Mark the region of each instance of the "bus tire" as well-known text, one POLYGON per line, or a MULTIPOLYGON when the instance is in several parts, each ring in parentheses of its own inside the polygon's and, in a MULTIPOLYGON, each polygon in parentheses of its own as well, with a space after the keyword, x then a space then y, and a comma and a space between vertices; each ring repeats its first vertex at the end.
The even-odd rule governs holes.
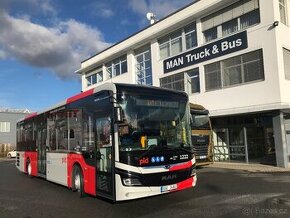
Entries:
POLYGON ((73 191, 77 191, 78 192, 80 197, 84 197, 85 196, 84 189, 84 181, 83 174, 81 168, 77 165, 75 165, 73 169, 72 184, 72 189, 73 191))
POLYGON ((29 159, 28 159, 26 164, 27 174, 29 177, 32 177, 32 167, 29 159))

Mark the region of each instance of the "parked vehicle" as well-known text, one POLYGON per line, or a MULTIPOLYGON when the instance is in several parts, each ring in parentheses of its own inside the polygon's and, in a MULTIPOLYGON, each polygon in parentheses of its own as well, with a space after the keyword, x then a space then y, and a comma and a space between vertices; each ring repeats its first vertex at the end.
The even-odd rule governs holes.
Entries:
POLYGON ((212 128, 209 116, 209 111, 202 106, 203 105, 194 104, 190 103, 191 123, 191 137, 194 150, 194 152, 196 159, 196 165, 205 165, 213 163, 213 153, 212 132, 212 128))
POLYGON ((7 156, 9 158, 15 158, 16 156, 16 150, 14 150, 9 152, 8 151, 7 156))

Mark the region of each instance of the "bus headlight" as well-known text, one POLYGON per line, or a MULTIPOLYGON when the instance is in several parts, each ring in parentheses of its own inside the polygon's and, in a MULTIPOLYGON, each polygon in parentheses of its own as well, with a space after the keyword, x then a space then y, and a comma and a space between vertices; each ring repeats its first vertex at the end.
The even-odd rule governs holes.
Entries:
POLYGON ((123 182, 124 185, 127 186, 140 186, 142 185, 139 179, 135 178, 122 178, 123 182))

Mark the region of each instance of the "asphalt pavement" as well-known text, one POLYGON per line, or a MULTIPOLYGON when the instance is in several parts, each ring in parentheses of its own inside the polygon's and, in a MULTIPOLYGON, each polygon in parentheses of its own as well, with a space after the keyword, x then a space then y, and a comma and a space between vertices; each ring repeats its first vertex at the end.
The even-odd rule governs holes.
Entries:
POLYGON ((226 169, 214 167, 207 167, 198 169, 198 182, 196 188, 189 189, 182 191, 148 198, 113 204, 103 199, 91 197, 79 198, 77 194, 64 187, 39 178, 30 178, 17 170, 14 164, 14 160, 0 160, 0 218, 10 217, 23 218, 50 218, 67 217, 71 218, 78 217, 82 218, 123 217, 175 217, 277 217, 290 217, 290 172, 251 172, 240 169, 226 169))

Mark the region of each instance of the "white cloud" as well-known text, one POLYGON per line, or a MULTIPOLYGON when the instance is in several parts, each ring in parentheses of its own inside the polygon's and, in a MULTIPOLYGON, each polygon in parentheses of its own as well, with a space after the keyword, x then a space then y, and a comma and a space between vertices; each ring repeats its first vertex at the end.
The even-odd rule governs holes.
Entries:
POLYGON ((2 58, 7 56, 16 58, 16 59, 34 66, 47 68, 53 71, 61 78, 70 78, 74 76, 74 71, 78 69, 82 60, 101 50, 103 50, 111 44, 105 42, 101 32, 97 29, 72 19, 70 20, 59 22, 54 26, 49 28, 38 24, 32 23, 31 21, 13 17, 6 13, 0 11, 0 48, 2 48, 2 56, 0 52, 2 58))
POLYGON ((130 0, 129 3, 130 8, 137 13, 144 15, 144 19, 145 17, 147 12, 152 12, 157 15, 157 19, 160 19, 175 11, 184 6, 194 1, 192 0, 143 0, 130 0))
POLYGON ((26 0, 27 5, 28 4, 30 4, 35 7, 36 7, 42 11, 43 13, 52 14, 54 15, 57 14, 57 11, 53 6, 51 2, 51 0, 26 0))
POLYGON ((6 53, 5 51, 0 49, 0 60, 3 60, 7 58, 6 53))
POLYGON ((90 11, 90 13, 94 16, 105 18, 109 18, 115 15, 112 9, 110 7, 112 6, 107 2, 92 2, 89 6, 85 7, 86 9, 86 10, 90 11))
POLYGON ((39 14, 43 14, 51 16, 55 16, 57 14, 57 10, 56 9, 53 5, 51 1, 52 0, 24 0, 26 1, 20 0, 1 0, 0 3, 0 9, 4 9, 6 10, 20 7, 22 12, 22 14, 25 10, 29 10, 30 13, 33 13, 32 12, 36 14, 39 13, 39 14))

